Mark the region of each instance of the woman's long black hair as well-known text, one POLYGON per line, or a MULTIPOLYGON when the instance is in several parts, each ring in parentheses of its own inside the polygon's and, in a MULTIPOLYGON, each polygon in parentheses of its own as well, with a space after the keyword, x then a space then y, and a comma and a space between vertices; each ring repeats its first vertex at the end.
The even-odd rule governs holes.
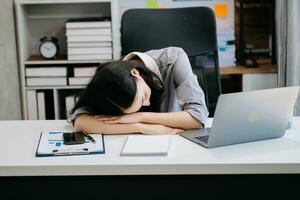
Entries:
POLYGON ((131 74, 131 70, 135 68, 138 70, 140 75, 151 89, 150 106, 142 107, 140 111, 146 111, 159 112, 163 96, 164 87, 162 82, 156 74, 143 65, 130 61, 117 61, 109 63, 103 64, 99 66, 94 76, 88 85, 81 93, 78 101, 72 111, 73 114, 77 108, 83 108, 91 114, 94 115, 119 115, 123 114, 122 108, 123 110, 131 106, 135 97, 137 90, 136 82, 131 74))

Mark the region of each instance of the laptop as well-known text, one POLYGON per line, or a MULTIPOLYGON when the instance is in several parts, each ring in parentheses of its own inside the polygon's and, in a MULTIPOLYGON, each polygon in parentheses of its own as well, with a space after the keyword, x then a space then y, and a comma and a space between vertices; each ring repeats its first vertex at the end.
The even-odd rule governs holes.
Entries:
POLYGON ((208 148, 223 146, 256 141, 280 137, 284 135, 289 121, 293 115, 294 105, 296 101, 300 87, 285 87, 283 88, 279 88, 246 92, 226 94, 220 95, 215 112, 213 123, 211 128, 194 129, 181 132, 180 135, 196 143, 208 148))

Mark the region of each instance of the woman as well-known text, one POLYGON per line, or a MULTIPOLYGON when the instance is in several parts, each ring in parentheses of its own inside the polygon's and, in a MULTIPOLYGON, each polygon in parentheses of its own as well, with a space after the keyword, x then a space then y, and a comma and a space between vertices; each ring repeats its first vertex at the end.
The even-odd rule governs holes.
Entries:
POLYGON ((110 134, 142 133, 145 134, 174 134, 186 129, 199 128, 203 127, 208 115, 203 92, 198 83, 196 77, 193 73, 187 56, 183 49, 175 47, 169 47, 163 49, 153 50, 143 53, 137 52, 133 52, 124 57, 121 61, 113 62, 98 68, 93 78, 81 95, 78 102, 74 107, 72 118, 75 130, 80 131, 84 130, 88 132, 110 134))

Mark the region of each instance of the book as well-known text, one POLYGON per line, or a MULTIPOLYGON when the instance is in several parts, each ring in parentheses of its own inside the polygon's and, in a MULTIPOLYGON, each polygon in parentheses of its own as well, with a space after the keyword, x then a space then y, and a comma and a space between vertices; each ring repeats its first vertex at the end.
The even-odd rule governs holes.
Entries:
POLYGON ((68 44, 70 42, 93 42, 112 41, 112 36, 110 35, 82 35, 78 36, 69 36, 68 35, 67 40, 68 44))
POLYGON ((36 90, 27 90, 26 93, 26 98, 27 102, 26 100, 27 106, 27 119, 30 120, 37 120, 38 118, 37 100, 36 90))
POLYGON ((45 100, 45 96, 44 92, 37 92, 37 97, 38 117, 39 120, 46 120, 46 111, 45 100))
POLYGON ((93 77, 97 69, 97 67, 74 67, 74 77, 93 77))
POLYGON ((26 78, 26 85, 29 86, 62 86, 67 85, 67 81, 66 77, 33 77, 29 78, 26 78))
POLYGON ((76 29, 66 29, 66 36, 70 36, 83 35, 111 35, 112 33, 110 28, 89 28, 85 29, 80 28, 76 29))
POLYGON ((55 119, 54 98, 54 94, 52 89, 50 90, 45 90, 43 91, 45 96, 46 115, 46 119, 55 119))
POLYGON ((108 20, 106 21, 99 19, 100 20, 94 19, 84 19, 80 20, 80 19, 78 20, 68 20, 66 23, 66 29, 79 28, 110 28, 111 26, 111 21, 108 20))
POLYGON ((170 145, 171 135, 132 135, 128 136, 124 146, 120 154, 122 156, 164 156, 168 155, 169 147, 170 145))
POLYGON ((112 54, 87 54, 83 55, 68 55, 68 60, 100 60, 104 61, 111 60, 112 58, 112 54))
POLYGON ((73 47, 69 47, 71 48, 68 48, 68 55, 86 54, 112 54, 112 48, 110 47, 89 47, 91 48, 85 47, 77 48, 73 47))
POLYGON ((28 66, 25 70, 26 76, 29 77, 41 77, 58 76, 67 76, 67 68, 65 67, 34 67, 30 68, 28 66))
POLYGON ((58 156, 79 155, 100 154, 104 154, 105 152, 104 138, 102 134, 89 134, 96 142, 94 143, 90 141, 87 137, 84 137, 84 143, 82 144, 78 144, 68 145, 64 144, 64 141, 63 134, 71 132, 72 131, 60 131, 53 130, 49 131, 42 131, 41 133, 36 152, 36 157, 58 156))
POLYGON ((66 110, 66 114, 68 117, 74 107, 76 102, 75 101, 75 97, 77 96, 73 95, 68 95, 70 96, 66 96, 65 99, 66 110))
POLYGON ((82 42, 78 41, 80 42, 68 42, 67 44, 68 48, 75 47, 112 47, 112 42, 108 41, 94 42, 82 42))
POLYGON ((86 85, 91 81, 92 77, 70 77, 69 80, 69 85, 86 85))

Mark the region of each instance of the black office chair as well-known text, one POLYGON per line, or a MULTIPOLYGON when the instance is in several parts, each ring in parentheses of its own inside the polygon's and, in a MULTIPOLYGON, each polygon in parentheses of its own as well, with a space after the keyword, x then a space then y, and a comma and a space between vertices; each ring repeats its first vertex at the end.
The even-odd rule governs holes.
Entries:
POLYGON ((154 49, 164 48, 170 46, 174 46, 183 48, 189 57, 194 73, 198 76, 198 81, 206 96, 206 101, 211 117, 213 116, 218 98, 221 93, 221 88, 218 59, 218 52, 216 32, 216 23, 213 11, 207 7, 192 7, 188 8, 162 9, 132 9, 128 10, 123 14, 121 24, 121 37, 122 55, 125 55, 133 51, 138 51, 142 52, 154 49))

